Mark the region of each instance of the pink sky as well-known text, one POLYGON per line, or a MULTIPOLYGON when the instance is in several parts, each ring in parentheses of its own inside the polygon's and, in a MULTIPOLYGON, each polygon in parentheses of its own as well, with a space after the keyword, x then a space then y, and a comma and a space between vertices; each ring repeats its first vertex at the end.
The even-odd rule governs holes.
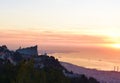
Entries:
POLYGON ((86 53, 87 57, 90 57, 89 54, 93 55, 100 54, 101 54, 102 57, 106 57, 105 54, 107 54, 107 59, 109 57, 115 59, 114 53, 119 59, 120 41, 120 4, 119 6, 120 1, 118 0, 65 0, 14 0, 1 0, 0 3, 0 44, 3 45, 7 45, 10 49, 14 50, 20 47, 20 46, 23 47, 37 45, 39 46, 39 52, 46 51, 50 53, 52 52, 56 53, 81 52, 86 53))
POLYGON ((45 47, 43 46, 48 46, 48 48, 51 46, 70 46, 74 47, 85 46, 105 46, 105 45, 114 43, 113 41, 109 41, 109 37, 105 36, 85 34, 78 34, 62 33, 58 32, 58 33, 54 31, 41 31, 37 32, 39 31, 29 30, 30 31, 24 30, 19 30, 15 29, 17 30, 2 30, 0 31, 1 35, 0 36, 1 40, 0 43, 2 44, 6 44, 10 47, 12 47, 12 49, 18 48, 20 46, 25 46, 36 45, 36 44, 40 46, 41 48, 41 46, 45 47))

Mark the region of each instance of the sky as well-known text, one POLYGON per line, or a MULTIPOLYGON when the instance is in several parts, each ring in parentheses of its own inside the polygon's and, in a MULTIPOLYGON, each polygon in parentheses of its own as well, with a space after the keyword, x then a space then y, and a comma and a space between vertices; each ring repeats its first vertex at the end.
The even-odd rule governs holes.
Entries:
POLYGON ((7 44, 11 47, 13 47, 13 49, 18 47, 18 43, 23 46, 26 45, 31 45, 35 44, 42 45, 47 45, 51 46, 56 45, 60 46, 61 45, 71 45, 75 46, 80 45, 86 45, 107 46, 110 44, 116 44, 113 46, 119 47, 120 35, 119 30, 120 32, 120 9, 120 1, 118 0, 66 0, 16 0, 0 0, 0 27, 1 39, 0 43, 3 44, 7 44))
POLYGON ((0 45, 7 45, 9 49, 14 50, 18 49, 20 46, 23 47, 38 45, 38 49, 39 53, 43 53, 46 52, 52 54, 60 60, 63 61, 86 67, 107 70, 112 70, 114 66, 119 66, 120 60, 120 23, 120 1, 118 0, 0 0, 0 45))

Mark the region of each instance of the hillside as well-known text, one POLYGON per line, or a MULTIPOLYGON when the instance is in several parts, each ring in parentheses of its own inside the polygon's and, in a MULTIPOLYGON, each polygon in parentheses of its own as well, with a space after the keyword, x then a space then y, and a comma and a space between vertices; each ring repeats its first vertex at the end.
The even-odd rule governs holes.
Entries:
POLYGON ((78 66, 68 63, 65 62, 61 62, 61 66, 62 65, 68 70, 78 74, 84 74, 88 77, 93 77, 97 79, 99 81, 101 82, 99 83, 120 83, 120 72, 106 71, 99 71, 94 69, 90 69, 78 66))
POLYGON ((100 83, 97 80, 91 77, 87 77, 83 74, 74 74, 73 72, 69 72, 66 68, 61 65, 58 59, 57 59, 52 56, 48 56, 47 53, 46 53, 42 55, 34 55, 37 54, 37 47, 29 47, 21 49, 20 47, 20 52, 18 51, 10 51, 5 44, 4 46, 0 46, 0 83, 100 83), (31 52, 32 51, 34 52, 31 52))

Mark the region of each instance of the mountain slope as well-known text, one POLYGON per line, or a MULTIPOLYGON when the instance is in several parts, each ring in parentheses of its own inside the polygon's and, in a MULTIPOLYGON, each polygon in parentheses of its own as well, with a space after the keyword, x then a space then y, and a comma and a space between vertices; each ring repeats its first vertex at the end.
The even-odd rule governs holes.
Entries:
POLYGON ((108 71, 99 71, 94 69, 90 69, 78 66, 68 63, 64 62, 61 62, 61 66, 62 65, 68 70, 78 74, 84 74, 88 77, 94 77, 95 78, 102 83, 107 83, 105 82, 110 83, 120 83, 120 72, 108 71))

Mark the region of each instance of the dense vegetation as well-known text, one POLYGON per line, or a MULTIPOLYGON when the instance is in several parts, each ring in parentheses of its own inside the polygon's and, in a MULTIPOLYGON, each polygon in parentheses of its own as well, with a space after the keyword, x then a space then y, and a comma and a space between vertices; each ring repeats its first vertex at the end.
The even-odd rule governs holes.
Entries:
POLYGON ((0 83, 100 83, 98 82, 93 78, 89 78, 89 79, 84 75, 79 76, 81 77, 73 78, 65 77, 65 76, 61 70, 59 69, 55 69, 57 68, 51 67, 52 68, 45 67, 41 69, 34 68, 34 60, 31 60, 27 61, 21 61, 21 63, 19 63, 19 64, 15 66, 11 64, 7 61, 3 64, 5 65, 0 65, 0 83))

